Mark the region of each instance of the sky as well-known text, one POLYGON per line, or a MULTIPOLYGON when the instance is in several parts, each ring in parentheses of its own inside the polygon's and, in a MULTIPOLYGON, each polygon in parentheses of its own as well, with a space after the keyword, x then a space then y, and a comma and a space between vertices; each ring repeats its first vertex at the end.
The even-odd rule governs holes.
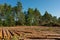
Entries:
POLYGON ((22 3, 23 7, 23 9, 24 11, 28 9, 29 8, 34 8, 32 9, 37 8, 39 10, 42 15, 46 12, 44 11, 47 11, 54 16, 60 17, 60 0, 0 0, 0 4, 5 4, 3 3, 12 4, 10 5, 14 6, 18 3, 16 2, 19 1, 22 3))

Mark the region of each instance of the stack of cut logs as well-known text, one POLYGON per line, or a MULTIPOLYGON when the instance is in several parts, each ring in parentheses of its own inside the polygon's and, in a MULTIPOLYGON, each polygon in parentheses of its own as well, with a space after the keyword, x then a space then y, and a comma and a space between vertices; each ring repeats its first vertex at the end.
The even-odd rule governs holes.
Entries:
POLYGON ((6 39, 11 40, 11 37, 12 39, 14 35, 15 36, 19 38, 17 39, 57 39, 55 38, 59 39, 60 38, 60 34, 59 34, 52 32, 46 31, 42 31, 38 32, 34 30, 22 30, 21 28, 17 27, 18 28, 14 27, 16 28, 0 28, 0 39, 8 38, 6 39))

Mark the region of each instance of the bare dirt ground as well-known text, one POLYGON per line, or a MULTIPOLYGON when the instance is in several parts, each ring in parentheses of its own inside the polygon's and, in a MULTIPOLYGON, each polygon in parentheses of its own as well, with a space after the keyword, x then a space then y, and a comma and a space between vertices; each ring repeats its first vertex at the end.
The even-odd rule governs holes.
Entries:
POLYGON ((49 38, 54 39, 59 38, 60 40, 60 27, 49 27, 37 26, 17 26, 15 27, 0 27, 0 39, 8 38, 9 39, 13 37, 14 36, 16 36, 20 39, 37 39, 44 38, 42 39, 46 38, 51 39, 49 38))

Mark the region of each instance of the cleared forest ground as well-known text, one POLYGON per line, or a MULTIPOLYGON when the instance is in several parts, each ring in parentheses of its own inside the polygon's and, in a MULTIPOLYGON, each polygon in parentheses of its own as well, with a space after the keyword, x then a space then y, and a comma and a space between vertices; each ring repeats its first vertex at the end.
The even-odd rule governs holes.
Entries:
POLYGON ((0 27, 0 39, 8 38, 6 39, 11 40, 11 38, 15 36, 19 39, 41 39, 39 38, 43 39, 41 38, 46 39, 58 39, 56 38, 60 39, 60 27, 49 27, 37 26, 18 26, 14 27, 0 27))

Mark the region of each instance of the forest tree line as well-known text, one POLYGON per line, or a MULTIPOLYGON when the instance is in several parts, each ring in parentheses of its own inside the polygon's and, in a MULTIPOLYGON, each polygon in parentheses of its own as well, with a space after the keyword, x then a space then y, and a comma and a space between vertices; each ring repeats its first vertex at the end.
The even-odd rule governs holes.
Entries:
POLYGON ((23 7, 21 2, 17 2, 16 6, 12 7, 12 6, 6 3, 2 4, 0 4, 0 26, 19 26, 17 25, 22 26, 60 26, 60 16, 58 19, 56 16, 52 16, 51 14, 46 11, 45 11, 44 15, 41 15, 40 11, 36 8, 35 9, 31 8, 27 8, 29 9, 27 11, 23 11, 23 7))

